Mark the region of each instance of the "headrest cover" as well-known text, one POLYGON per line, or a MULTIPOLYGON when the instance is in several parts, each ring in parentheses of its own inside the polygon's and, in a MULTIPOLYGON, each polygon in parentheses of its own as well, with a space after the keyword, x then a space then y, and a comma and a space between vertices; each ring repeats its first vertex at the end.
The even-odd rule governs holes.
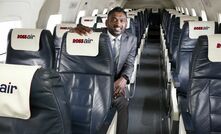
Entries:
POLYGON ((13 29, 11 37, 11 47, 16 50, 21 50, 34 51, 38 51, 39 49, 40 36, 42 31, 42 29, 13 29))
POLYGON ((103 23, 105 23, 107 19, 107 17, 102 17, 104 18, 101 18, 103 23))
POLYGON ((171 14, 181 14, 175 10, 169 10, 168 12, 171 14))
POLYGON ((181 30, 184 24, 184 22, 189 21, 198 21, 198 17, 196 16, 179 16, 180 18, 180 28, 181 30))
POLYGON ((152 8, 152 13, 158 13, 159 12, 158 8, 152 8))
POLYGON ((97 23, 97 27, 95 28, 106 28, 106 24, 104 23, 97 23))
POLYGON ((30 113, 30 107, 29 103, 30 99, 30 90, 33 76, 36 71, 39 67, 37 66, 32 66, 16 65, 4 64, 0 64, 0 73, 2 77, 0 79, 0 108, 1 106, 0 115, 2 117, 10 117, 15 118, 26 119, 30 118, 31 114, 30 113))
POLYGON ((97 21, 97 16, 89 16, 87 17, 82 17, 81 20, 81 24, 88 27, 93 27, 94 25, 97 21))
POLYGON ((67 53, 71 55, 84 56, 96 56, 98 55, 99 47, 99 38, 101 33, 95 32, 91 33, 93 34, 89 34, 86 36, 82 36, 76 33, 68 33, 67 36, 66 41, 66 45, 67 53))
POLYGON ((208 38, 208 57, 210 61, 215 62, 221 62, 221 34, 217 34, 213 35, 209 35, 208 38))
POLYGON ((170 18, 174 17, 172 16, 175 15, 175 17, 181 16, 185 16, 183 14, 175 12, 173 12, 170 14, 170 18))
POLYGON ((175 11, 178 12, 174 9, 166 9, 166 11, 171 12, 171 11, 175 11))
POLYGON ((106 18, 107 16, 107 14, 97 14, 97 16, 101 17, 104 18, 102 17, 106 18))
POLYGON ((177 13, 179 14, 175 14, 175 17, 177 17, 188 16, 183 14, 177 13))
POLYGON ((134 19, 135 16, 137 16, 137 12, 135 11, 129 11, 131 12, 127 12, 127 17, 130 18, 134 19))
POLYGON ((62 37, 64 34, 64 33, 68 31, 72 28, 76 27, 76 24, 72 23, 65 23, 61 24, 58 24, 56 27, 56 33, 57 37, 62 38, 62 37))
POLYGON ((215 22, 213 21, 190 21, 189 24, 189 37, 192 39, 197 39, 199 36, 204 35, 211 35, 215 33, 215 22))
POLYGON ((130 28, 130 22, 131 18, 127 18, 127 25, 126 29, 130 28))

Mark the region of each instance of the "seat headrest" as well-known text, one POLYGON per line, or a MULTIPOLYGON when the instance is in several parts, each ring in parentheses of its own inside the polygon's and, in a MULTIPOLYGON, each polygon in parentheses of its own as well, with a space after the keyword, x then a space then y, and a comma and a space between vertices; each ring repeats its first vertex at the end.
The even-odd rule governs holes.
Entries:
POLYGON ((158 13, 159 11, 159 9, 157 8, 152 8, 152 13, 158 13))
POLYGON ((208 38, 208 57, 210 61, 215 62, 221 62, 221 34, 216 34, 212 35, 209 35, 208 38))
POLYGON ((169 10, 169 12, 168 10, 169 14, 181 14, 175 10, 169 10))
POLYGON ((44 68, 54 68, 55 56, 55 47, 53 42, 53 38, 50 31, 48 30, 28 29, 11 29, 8 35, 8 41, 7 52, 6 63, 12 64, 31 65, 39 65, 43 67, 44 68), (16 49, 15 51, 15 47, 16 45, 16 49), (34 33, 36 32, 37 34, 34 33))
POLYGON ((174 9, 166 9, 166 11, 171 12, 178 12, 174 9))
POLYGON ((106 18, 107 16, 107 14, 99 14, 95 15, 98 16, 102 18, 106 18))
MULTIPOLYGON (((102 33, 100 34, 99 43, 99 52, 97 56, 96 57, 88 56, 81 56, 71 55, 67 52, 68 50, 66 41, 67 35, 68 33, 65 33, 64 38, 64 42, 63 40, 61 51, 61 55, 59 59, 59 72, 69 71, 73 70, 76 72, 80 73, 91 72, 101 74, 107 74, 112 73, 109 69, 105 69, 108 67, 112 68, 113 60, 111 50, 110 38, 109 37, 106 33, 102 33), (68 65, 68 69, 67 67, 68 65), (80 65, 80 69, 79 67, 80 65)), ((73 46, 72 40, 69 45, 72 45, 73 46)), ((90 45, 88 44, 87 43, 85 47, 87 47, 90 45)), ((87 49, 87 51, 91 51, 91 49, 87 49)), ((88 37, 86 36, 82 36, 81 38, 85 37, 88 37)), ((79 46, 81 44, 75 43, 79 46)), ((94 33, 90 33, 92 34, 96 34, 95 31, 94 33)), ((96 55, 96 52, 94 52, 94 55, 96 55)), ((75 39, 76 39, 76 37, 72 38, 75 39)), ((74 34, 72 33, 70 33, 70 34, 74 34)), ((88 53, 85 54, 88 55, 88 53)))
POLYGON ((126 29, 130 28, 130 24, 131 18, 127 18, 127 25, 126 29))
POLYGON ((81 24, 88 27, 93 27, 94 25, 97 21, 97 16, 85 16, 87 17, 82 17, 81 20, 81 24))
POLYGON ((130 18, 134 19, 135 15, 136 17, 138 13, 135 11, 129 11, 131 12, 127 12, 127 17, 130 18))
POLYGON ((34 51, 38 51, 40 47, 39 48, 40 37, 42 30, 43 29, 13 29, 11 37, 11 47, 15 50, 19 50, 34 51))
POLYGON ((170 18, 174 17, 173 16, 177 17, 182 16, 186 16, 180 13, 173 12, 171 13, 170 14, 170 18))
POLYGON ((88 34, 87 36, 82 36, 76 33, 68 33, 66 39, 66 50, 69 55, 86 56, 96 56, 98 55, 99 45, 99 38, 101 33, 97 32, 93 32, 95 33, 88 34))
MULTIPOLYGON (((212 45, 208 43, 208 36, 201 36, 198 38, 198 42, 195 48, 194 48, 192 60, 192 65, 191 73, 191 78, 208 78, 217 79, 221 79, 221 72, 220 70, 221 62, 211 62, 208 57, 208 52, 209 50, 208 45, 212 45)), ((219 41, 218 39, 217 41, 219 41)))
POLYGON ((102 17, 101 19, 103 23, 105 23, 107 19, 107 17, 102 17))
POLYGON ((30 109, 30 94, 32 79, 36 71, 39 67, 40 66, 28 66, 20 65, 4 64, 0 64, 0 73, 2 76, 0 79, 0 108, 1 106, 0 115, 2 117, 10 117, 15 118, 26 119, 30 118, 31 114, 30 109))
POLYGON ((68 31, 72 28, 76 27, 77 25, 73 23, 64 23, 56 25, 56 34, 58 38, 63 38, 61 37, 65 34, 64 33, 68 31))
POLYGON ((104 23, 96 23, 96 28, 100 29, 101 28, 106 28, 106 24, 104 23))
POLYGON ((215 22, 213 21, 190 21, 189 24, 189 37, 192 39, 197 39, 199 36, 204 35, 211 35, 215 33, 215 22))
POLYGON ((180 29, 182 29, 184 22, 189 21, 198 21, 199 18, 196 16, 179 16, 180 18, 180 29))

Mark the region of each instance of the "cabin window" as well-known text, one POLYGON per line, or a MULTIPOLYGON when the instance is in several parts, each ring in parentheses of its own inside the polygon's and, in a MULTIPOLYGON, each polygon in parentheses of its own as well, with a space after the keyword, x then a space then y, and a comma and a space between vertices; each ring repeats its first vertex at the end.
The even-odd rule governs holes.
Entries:
POLYGON ((178 7, 176 7, 176 11, 179 11, 178 7))
POLYGON ((184 14, 185 12, 183 7, 181 7, 181 13, 184 14))
POLYGON ((79 24, 79 20, 80 18, 85 16, 86 13, 85 10, 83 10, 79 11, 79 12, 76 19, 76 24, 79 24))
POLYGON ((188 15, 189 15, 189 13, 188 8, 185 8, 185 14, 188 15))
POLYGON ((47 29, 51 31, 52 34, 54 29, 54 28, 56 25, 61 23, 62 19, 62 15, 60 14, 56 14, 54 15, 50 15, 49 19, 48 20, 46 29, 47 29))
POLYGON ((92 16, 96 16, 98 13, 98 9, 94 9, 92 13, 92 16))
POLYGON ((205 11, 203 10, 201 10, 201 13, 202 21, 207 21, 207 16, 205 11))
POLYGON ((106 7, 103 11, 103 14, 107 14, 108 10, 106 7))
POLYGON ((0 39, 1 44, 0 51, 0 63, 4 63, 6 59, 7 44, 7 40, 8 34, 10 30, 10 29, 17 28, 21 28, 22 26, 22 24, 20 20, 15 20, 17 21, 8 21, 0 22, 0 36, 1 34, 0 39))
POLYGON ((176 7, 178 8, 178 12, 182 12, 181 11, 180 7, 176 7))
POLYGON ((221 21, 221 13, 218 13, 218 22, 220 25, 221 21))
POLYGON ((191 10, 192 14, 192 16, 197 16, 196 13, 195 9, 192 8, 191 10))

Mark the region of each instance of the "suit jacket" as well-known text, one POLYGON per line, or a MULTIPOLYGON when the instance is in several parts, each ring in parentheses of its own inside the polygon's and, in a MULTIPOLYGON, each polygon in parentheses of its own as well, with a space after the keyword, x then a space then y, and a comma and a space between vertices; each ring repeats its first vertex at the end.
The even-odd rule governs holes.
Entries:
MULTIPOLYGON (((115 78, 119 78, 123 75, 127 76, 130 81, 130 79, 134 69, 134 64, 136 52, 137 44, 137 38, 133 35, 131 33, 124 31, 126 32, 122 33, 120 44, 119 61, 118 60, 117 73, 117 77, 115 78)), ((105 30, 105 33, 107 33, 107 30, 105 30)))

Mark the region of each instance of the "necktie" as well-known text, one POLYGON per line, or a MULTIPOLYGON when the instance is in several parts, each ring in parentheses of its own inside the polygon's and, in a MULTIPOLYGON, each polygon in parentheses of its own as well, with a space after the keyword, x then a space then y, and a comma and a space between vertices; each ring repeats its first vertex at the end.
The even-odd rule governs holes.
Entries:
POLYGON ((117 73, 117 68, 119 57, 120 46, 119 41, 117 38, 114 39, 113 50, 114 63, 115 69, 115 73, 117 73))
POLYGON ((119 55, 120 48, 119 41, 116 37, 114 40, 113 51, 114 60, 116 64, 118 63, 119 55))

